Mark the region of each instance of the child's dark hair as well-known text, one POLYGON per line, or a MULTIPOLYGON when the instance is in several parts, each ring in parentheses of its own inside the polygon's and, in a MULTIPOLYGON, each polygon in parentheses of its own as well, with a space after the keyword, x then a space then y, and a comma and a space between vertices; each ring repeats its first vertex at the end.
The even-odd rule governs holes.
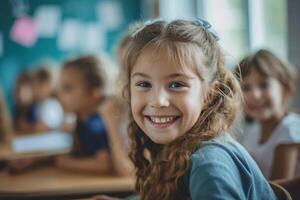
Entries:
POLYGON ((81 75, 83 79, 84 85, 85 83, 88 88, 104 88, 105 86, 105 73, 103 69, 103 65, 99 59, 97 57, 93 56, 84 56, 68 61, 64 64, 63 69, 73 69, 78 71, 81 75))
POLYGON ((40 82, 47 82, 52 81, 52 76, 51 72, 47 69, 43 67, 42 67, 38 69, 36 69, 38 70, 34 72, 32 76, 33 80, 40 82))
POLYGON ((272 77, 278 80, 281 84, 285 90, 292 94, 295 92, 295 82, 297 73, 294 67, 288 63, 283 62, 281 59, 271 52, 265 49, 261 49, 253 54, 248 56, 243 59, 235 69, 235 73, 242 83, 244 77, 248 76, 252 70, 256 70, 258 73, 264 77, 272 77))
POLYGON ((178 193, 180 181, 188 170, 190 157, 197 147, 203 141, 209 140, 227 131, 231 126, 235 120, 240 108, 240 100, 241 92, 239 84, 234 76, 224 65, 224 56, 215 36, 206 28, 196 21, 176 20, 169 23, 165 21, 157 21, 144 25, 138 30, 132 34, 127 55, 126 63, 124 95, 130 103, 130 81, 131 72, 139 56, 148 49, 152 50, 158 55, 167 55, 162 59, 167 59, 173 63, 181 67, 190 66, 196 71, 200 78, 207 87, 204 103, 201 113, 197 121, 190 131, 169 144, 165 145, 160 145, 153 142, 138 126, 131 115, 131 123, 129 127, 129 132, 132 143, 130 156, 136 168, 136 177, 137 175, 136 187, 143 200, 158 199, 174 200, 175 199, 184 199, 183 195, 178 193), (144 153, 149 151, 150 157, 144 153))

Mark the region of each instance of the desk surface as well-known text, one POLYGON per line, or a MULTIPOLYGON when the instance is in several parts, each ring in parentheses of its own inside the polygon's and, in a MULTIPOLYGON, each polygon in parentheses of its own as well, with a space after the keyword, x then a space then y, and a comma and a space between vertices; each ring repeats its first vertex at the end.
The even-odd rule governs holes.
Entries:
POLYGON ((134 179, 128 177, 106 176, 100 176, 81 174, 62 171, 53 167, 45 167, 47 168, 42 168, 16 175, 11 175, 5 171, 0 173, 0 194, 24 195, 49 196, 55 195, 74 194, 101 193, 120 192, 130 192, 134 191, 134 179))

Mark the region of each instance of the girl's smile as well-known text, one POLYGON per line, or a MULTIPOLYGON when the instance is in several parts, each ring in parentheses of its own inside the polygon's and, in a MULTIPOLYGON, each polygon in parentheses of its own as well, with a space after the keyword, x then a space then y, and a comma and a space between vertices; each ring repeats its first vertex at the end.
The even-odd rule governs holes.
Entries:
POLYGON ((154 127, 159 128, 166 128, 172 125, 177 122, 180 118, 180 116, 174 116, 170 115, 162 116, 149 116, 145 115, 145 116, 148 120, 151 124, 152 123, 154 127))

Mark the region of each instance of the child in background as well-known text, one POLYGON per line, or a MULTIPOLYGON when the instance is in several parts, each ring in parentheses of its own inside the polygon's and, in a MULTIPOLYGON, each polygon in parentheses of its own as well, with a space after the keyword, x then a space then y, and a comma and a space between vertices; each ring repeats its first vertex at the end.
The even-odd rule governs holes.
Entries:
MULTIPOLYGON (((181 20, 176 20, 171 22, 159 21, 148 23, 133 34, 129 45, 125 74, 127 78, 124 93, 130 103, 131 113, 130 133, 131 143, 131 158, 136 168, 136 188, 142 200, 162 199, 167 200, 188 199, 276 199, 272 190, 250 155, 228 133, 237 116, 240 106, 240 98, 241 92, 238 82, 233 75, 224 65, 224 56, 215 36, 209 29, 210 25, 204 20, 191 21, 181 20)), ((99 197, 99 199, 109 199, 106 197, 99 197)))
POLYGON ((33 98, 34 102, 31 108, 33 113, 32 132, 42 132, 59 129, 61 127, 63 120, 63 111, 62 107, 57 98, 53 97, 54 91, 55 93, 54 86, 54 78, 50 70, 45 68, 41 68, 33 73, 32 82, 33 98))
POLYGON ((14 129, 15 129, 17 133, 29 132, 31 129, 31 125, 34 121, 33 116, 33 111, 32 107, 31 107, 33 103, 32 86, 32 78, 30 74, 26 72, 24 72, 17 78, 14 94, 15 105, 14 116, 14 129))
POLYGON ((101 62, 96 58, 92 56, 85 56, 67 62, 64 64, 61 75, 61 89, 59 95, 64 109, 76 114, 77 120, 74 136, 75 138, 73 153, 77 156, 81 156, 82 157, 66 156, 59 156, 56 163, 58 167, 65 169, 91 173, 103 174, 111 172, 111 163, 109 145, 108 141, 107 130, 101 115, 98 110, 99 106, 104 99, 104 94, 103 94, 105 81, 104 79, 105 75, 102 69, 103 67, 101 62))
MULTIPOLYGON (((294 93, 295 88, 294 84, 296 73, 292 66, 282 61, 272 53, 266 50, 260 50, 257 52, 248 56, 242 60, 236 70, 236 71, 240 78, 245 102, 245 113, 254 121, 246 123, 242 143, 254 158, 265 176, 265 177, 270 178, 274 151, 277 145, 283 143, 287 143, 300 142, 300 118, 299 114, 287 111, 288 104, 294 93)), ((297 170, 297 175, 300 175, 299 166, 297 170)))
POLYGON ((100 107, 101 112, 107 126, 109 139, 110 140, 111 154, 112 159, 114 168, 117 174, 124 176, 129 176, 133 174, 133 165, 128 156, 129 150, 128 126, 129 124, 129 110, 128 105, 125 98, 121 98, 121 90, 122 86, 121 83, 122 79, 121 75, 125 68, 124 66, 127 49, 130 42, 131 34, 138 28, 138 24, 134 23, 136 24, 131 25, 129 29, 123 37, 121 41, 117 50, 117 56, 119 64, 121 74, 119 76, 119 81, 115 82, 115 93, 109 98, 104 101, 100 107))

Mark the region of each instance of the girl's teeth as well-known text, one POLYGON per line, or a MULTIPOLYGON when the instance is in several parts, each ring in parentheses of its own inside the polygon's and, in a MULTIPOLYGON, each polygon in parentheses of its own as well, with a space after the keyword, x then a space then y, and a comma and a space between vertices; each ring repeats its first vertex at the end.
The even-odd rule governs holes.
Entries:
POLYGON ((174 117, 150 117, 151 121, 155 123, 165 123, 170 122, 174 120, 174 117))

